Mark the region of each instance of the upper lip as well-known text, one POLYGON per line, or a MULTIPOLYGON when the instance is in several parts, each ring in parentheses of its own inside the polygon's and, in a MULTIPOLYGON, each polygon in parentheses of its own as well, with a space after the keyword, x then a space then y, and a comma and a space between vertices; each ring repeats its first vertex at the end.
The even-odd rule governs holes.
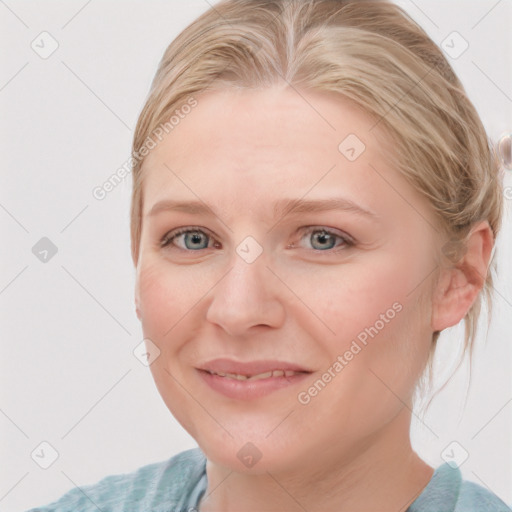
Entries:
POLYGON ((297 364, 284 361, 274 360, 262 360, 247 362, 240 362, 233 360, 221 358, 209 361, 203 364, 199 369, 215 373, 220 373, 244 375, 250 376, 277 370, 284 370, 309 373, 312 371, 297 364))

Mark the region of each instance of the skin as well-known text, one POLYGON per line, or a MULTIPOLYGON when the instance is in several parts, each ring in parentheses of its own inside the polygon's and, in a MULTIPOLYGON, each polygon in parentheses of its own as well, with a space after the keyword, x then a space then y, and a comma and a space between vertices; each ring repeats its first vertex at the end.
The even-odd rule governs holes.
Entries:
POLYGON ((199 105, 145 158, 142 227, 135 294, 136 308, 145 335, 162 351, 150 368, 164 403, 207 455, 208 488, 199 507, 202 512, 219 511, 404 511, 428 483, 434 471, 412 449, 409 436, 413 389, 427 361, 432 333, 460 322, 483 285, 492 246, 492 234, 486 221, 474 227, 465 257, 466 267, 443 269, 437 289, 426 297, 434 264, 432 247, 440 243, 430 207, 383 158, 393 147, 369 115, 333 93, 298 91, 280 85, 267 89, 210 91, 196 96, 199 105), (251 401, 232 400, 213 391, 199 377, 194 367, 219 356, 237 360, 278 359, 300 364, 315 371, 306 382, 251 401), (363 329, 373 325, 396 302, 403 307, 306 406, 298 402, 297 393, 306 390, 345 352, 363 329), (274 202, 283 198, 321 199, 343 196, 376 213, 377 222, 345 210, 272 216, 274 202), (174 210, 148 216, 153 205, 162 199, 199 200, 209 205, 214 213, 198 215, 174 210), (352 163, 337 149, 341 141, 351 132, 365 142, 366 150, 352 163), (206 233, 186 248, 183 234, 162 249, 159 241, 173 229, 192 226, 206 233), (356 240, 354 247, 343 246, 343 239, 334 238, 334 247, 299 228, 329 228, 339 235, 348 234, 356 240), (249 265, 235 250, 250 235, 262 246, 263 253, 249 265), (263 456, 253 467, 245 467, 236 454, 248 441, 254 444, 263 456))

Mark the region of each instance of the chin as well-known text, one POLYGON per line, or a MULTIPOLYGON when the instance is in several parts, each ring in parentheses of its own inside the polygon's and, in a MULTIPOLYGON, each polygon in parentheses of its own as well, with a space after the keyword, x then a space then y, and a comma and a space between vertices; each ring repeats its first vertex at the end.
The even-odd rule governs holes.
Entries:
POLYGON ((258 436, 237 436, 231 437, 223 431, 222 439, 207 439, 203 436, 197 440, 199 446, 210 462, 235 472, 256 475, 269 473, 278 473, 296 466, 298 454, 282 439, 277 436, 272 439, 265 434, 258 436))

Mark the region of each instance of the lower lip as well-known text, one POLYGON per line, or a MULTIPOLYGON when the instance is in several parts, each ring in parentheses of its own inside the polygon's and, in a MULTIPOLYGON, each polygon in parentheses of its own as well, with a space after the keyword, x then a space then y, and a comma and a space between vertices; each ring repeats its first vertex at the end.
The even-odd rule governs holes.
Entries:
POLYGON ((285 377, 272 377, 263 379, 249 380, 244 381, 212 374, 204 370, 198 370, 201 377, 213 390, 230 398, 242 400, 249 400, 259 398, 267 395, 275 391, 298 384, 312 374, 310 373, 300 373, 285 377))

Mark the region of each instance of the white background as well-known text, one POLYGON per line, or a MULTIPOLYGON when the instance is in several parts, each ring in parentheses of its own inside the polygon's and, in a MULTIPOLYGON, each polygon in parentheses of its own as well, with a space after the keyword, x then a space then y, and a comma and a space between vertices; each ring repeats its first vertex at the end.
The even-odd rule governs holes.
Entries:
MULTIPOLYGON (((131 175, 102 201, 93 198, 92 189, 106 181, 129 158, 133 131, 159 60, 168 44, 191 21, 209 7, 205 0, 125 1, 34 1, 0 0, 0 30, 3 51, 0 71, 1 151, 0 223, 3 243, 0 273, 1 366, 0 409, 0 511, 17 512, 53 501, 74 486, 94 483, 106 475, 132 471, 141 466, 164 459, 196 445, 169 413, 155 388, 150 372, 131 353, 143 338, 133 305, 134 273, 129 248, 129 209, 131 175), (42 31, 47 31, 58 41, 59 47, 48 59, 41 59, 30 46, 42 31), (45 440, 58 452, 58 459, 46 470, 38 466, 30 455, 45 440), (48 237, 59 250, 46 264, 35 257, 31 248, 43 237, 48 237)), ((510 200, 507 204, 507 216, 498 243, 500 278, 496 283, 495 313, 487 341, 480 337, 476 349, 470 392, 466 408, 462 408, 468 373, 465 365, 434 404, 423 422, 414 417, 412 431, 414 448, 433 468, 442 464, 442 450, 455 439, 470 455, 460 467, 464 477, 492 490, 512 505, 512 430, 511 335, 512 301, 510 200)), ((510 0, 462 1, 403 0, 399 2, 439 45, 454 30, 470 43, 467 52, 452 62, 494 141, 512 128, 512 6, 510 0)), ((456 328, 442 333, 439 372, 444 379, 455 361, 463 330, 456 328)), ((512 186, 511 171, 505 185, 512 186)))

